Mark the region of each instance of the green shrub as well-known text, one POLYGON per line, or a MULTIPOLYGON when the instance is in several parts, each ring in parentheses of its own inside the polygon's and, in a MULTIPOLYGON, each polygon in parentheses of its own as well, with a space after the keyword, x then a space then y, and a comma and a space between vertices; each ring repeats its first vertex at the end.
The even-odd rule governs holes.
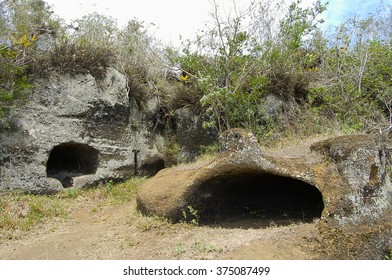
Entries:
POLYGON ((53 18, 51 10, 45 2, 41 0, 5 0, 0 2, 0 101, 0 122, 4 122, 4 119, 13 108, 30 93, 32 87, 32 83, 28 78, 26 69, 31 61, 36 49, 36 43, 40 38, 42 34, 51 33, 55 33, 59 27, 59 21, 53 18))
POLYGON ((0 6, 0 120, 31 91, 33 77, 53 73, 90 74, 99 79, 104 79, 108 67, 114 67, 126 76, 129 96, 134 97, 140 107, 151 95, 158 96, 162 113, 155 121, 166 125, 176 109, 187 107, 198 113, 203 112, 209 118, 204 123, 204 127, 213 128, 220 132, 233 127, 244 127, 250 129, 262 139, 271 142, 299 131, 307 134, 338 126, 345 133, 363 131, 368 132, 389 126, 386 120, 390 115, 390 97, 392 93, 391 64, 392 59, 390 26, 391 6, 363 20, 354 17, 335 29, 321 32, 319 16, 326 8, 317 0, 312 7, 302 8, 300 1, 276 8, 268 4, 255 2, 244 12, 221 14, 217 5, 213 7, 213 23, 200 33, 194 41, 186 41, 180 53, 171 48, 163 47, 149 32, 150 27, 137 20, 132 20, 123 28, 119 28, 115 19, 94 13, 77 20, 67 27, 55 16, 43 0, 2 0, 0 6), (284 103, 274 117, 266 113, 263 104, 268 95, 279 96, 284 103), (172 73, 167 78, 164 72, 168 69, 181 69, 183 78, 172 73), (38 47, 49 37, 52 45, 44 51, 38 47), (282 17, 273 17, 277 13, 282 13, 282 17))
POLYGON ((220 149, 219 143, 218 142, 205 146, 207 145, 202 145, 200 146, 199 155, 214 155, 219 153, 220 149))
POLYGON ((7 47, 0 45, 0 120, 7 116, 9 112, 14 106, 17 101, 21 100, 26 97, 33 85, 28 80, 25 70, 26 70, 26 66, 24 63, 20 64, 19 61, 19 53, 18 48, 11 47, 7 47))

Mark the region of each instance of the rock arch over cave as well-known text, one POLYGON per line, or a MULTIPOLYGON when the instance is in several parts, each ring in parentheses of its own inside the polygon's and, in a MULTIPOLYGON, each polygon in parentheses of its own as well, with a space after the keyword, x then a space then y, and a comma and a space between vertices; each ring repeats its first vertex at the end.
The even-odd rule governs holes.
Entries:
POLYGON ((47 176, 58 179, 64 187, 73 187, 73 178, 84 175, 95 174, 98 167, 99 153, 96 149, 86 144, 71 142, 63 143, 56 146, 50 151, 47 163, 47 176))
POLYGON ((233 174, 216 176, 202 183, 193 196, 193 200, 194 208, 198 210, 198 214, 201 224, 214 225, 225 227, 258 228, 279 225, 286 225, 298 222, 311 222, 320 217, 324 207, 323 198, 321 192, 314 186, 303 181, 291 178, 265 173, 244 172, 233 174))

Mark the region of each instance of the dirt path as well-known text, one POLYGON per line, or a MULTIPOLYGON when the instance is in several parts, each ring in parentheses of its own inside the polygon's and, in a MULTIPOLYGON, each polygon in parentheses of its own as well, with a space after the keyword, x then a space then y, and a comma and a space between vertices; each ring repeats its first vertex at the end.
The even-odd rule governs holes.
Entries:
POLYGON ((316 223, 308 224, 298 224, 282 227, 272 227, 261 229, 224 228, 181 224, 171 224, 160 219, 142 216, 135 209, 135 201, 121 205, 106 207, 98 211, 93 207, 89 206, 75 210, 69 218, 65 220, 54 221, 38 227, 16 239, 3 241, 0 245, 0 259, 149 259, 318 259, 316 238, 317 231, 316 223))

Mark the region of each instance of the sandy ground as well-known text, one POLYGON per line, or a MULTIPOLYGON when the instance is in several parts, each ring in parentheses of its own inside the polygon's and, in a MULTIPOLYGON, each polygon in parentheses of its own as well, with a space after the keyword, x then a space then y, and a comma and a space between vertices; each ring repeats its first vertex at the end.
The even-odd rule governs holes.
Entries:
POLYGON ((229 226, 197 226, 181 223, 175 224, 156 218, 143 216, 136 211, 135 200, 116 206, 108 206, 97 211, 93 205, 86 205, 74 210, 69 218, 51 221, 36 227, 26 233, 21 234, 13 239, 0 241, 0 259, 34 260, 39 259, 61 260, 72 259, 112 259, 116 260, 125 259, 163 259, 167 260, 174 259, 318 259, 317 222, 294 224, 286 226, 277 226, 273 224, 264 228, 250 227, 241 221, 234 222, 229 226))

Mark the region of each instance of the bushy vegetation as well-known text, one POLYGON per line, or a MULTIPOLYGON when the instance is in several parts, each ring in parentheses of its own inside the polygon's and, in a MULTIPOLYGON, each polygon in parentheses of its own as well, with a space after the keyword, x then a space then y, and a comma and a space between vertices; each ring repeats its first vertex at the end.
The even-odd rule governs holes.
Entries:
MULTIPOLYGON (((194 42, 189 42, 184 51, 184 55, 179 57, 179 62, 203 93, 201 101, 210 117, 210 121, 204 124, 209 127, 214 127, 220 131, 233 127, 247 127, 263 138, 272 138, 295 131, 300 135, 322 132, 337 127, 346 132, 384 130, 390 127, 392 94, 391 89, 391 28, 391 7, 364 20, 353 18, 332 30, 323 31, 321 15, 327 7, 318 2, 309 8, 302 8, 300 0, 288 6, 285 13, 281 18, 268 16, 278 14, 278 9, 266 3, 259 2, 244 11, 235 10, 223 17, 216 2, 212 16, 215 23, 202 32, 194 42), (268 104, 267 99, 272 96, 281 103, 268 104), (276 106, 271 113, 268 106, 276 106)), ((279 3, 279 10, 283 11, 284 3, 279 3)))
POLYGON ((91 14, 75 21, 70 25, 55 17, 43 0, 0 0, 0 120, 32 90, 34 79, 55 72, 73 74, 88 73, 99 79, 103 79, 109 65, 127 76, 128 90, 140 105, 150 94, 159 96, 161 111, 155 117, 165 124, 175 109, 186 106, 198 113, 205 113, 210 119, 204 123, 206 128, 213 128, 220 132, 233 127, 245 127, 251 129, 262 140, 271 143, 283 137, 316 134, 336 130, 348 133, 359 131, 371 132, 388 131, 391 126, 392 109, 391 86, 392 35, 391 30, 392 10, 390 6, 365 19, 353 18, 334 28, 325 29, 321 16, 328 7, 317 1, 312 7, 304 8, 298 0, 287 6, 285 1, 272 4, 268 1, 256 1, 246 9, 235 7, 225 13, 216 1, 212 2, 211 23, 192 40, 184 42, 180 50, 164 46, 149 34, 149 27, 136 19, 130 20, 126 27, 120 28, 114 19, 98 14, 91 14))
POLYGON ((51 19, 51 14, 44 2, 39 0, 5 0, 0 2, 0 120, 2 120, 12 108, 15 102, 26 96, 33 85, 28 79, 26 71, 31 59, 31 56, 34 51, 34 47, 39 36, 45 33, 52 32, 58 28, 57 22, 51 19))

